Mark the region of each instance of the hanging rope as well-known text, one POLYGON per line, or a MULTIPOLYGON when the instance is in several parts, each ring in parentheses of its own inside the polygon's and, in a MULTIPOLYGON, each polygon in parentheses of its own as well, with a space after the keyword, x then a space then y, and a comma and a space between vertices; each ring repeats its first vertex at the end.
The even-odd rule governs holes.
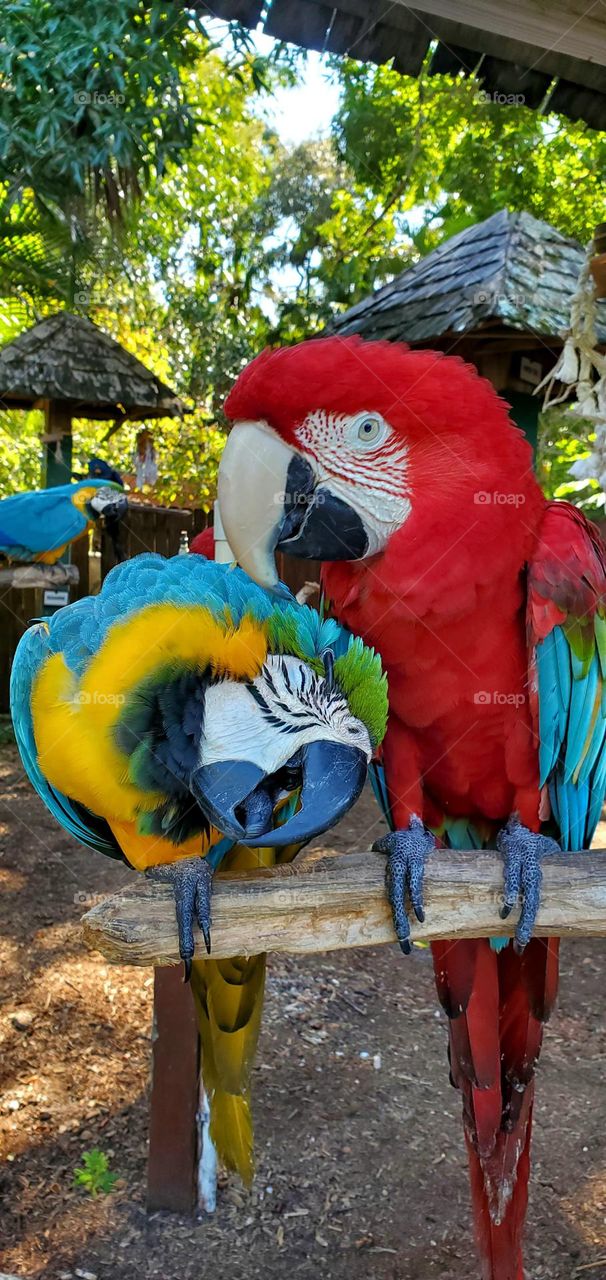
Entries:
POLYGON ((543 409, 547 409, 575 398, 570 407, 571 414, 592 423, 595 431, 595 440, 592 451, 588 456, 573 463, 570 469, 570 475, 579 480, 597 479, 602 489, 606 489, 606 356, 598 350, 597 316, 598 290, 590 269, 595 253, 595 245, 593 239, 588 246, 586 256, 571 303, 570 327, 565 338, 563 349, 554 368, 536 388, 535 395, 544 389, 543 409))

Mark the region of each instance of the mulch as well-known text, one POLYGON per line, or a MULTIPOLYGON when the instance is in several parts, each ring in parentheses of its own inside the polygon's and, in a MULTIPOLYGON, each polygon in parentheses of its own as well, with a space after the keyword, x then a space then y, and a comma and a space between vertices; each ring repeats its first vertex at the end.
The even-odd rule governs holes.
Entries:
MULTIPOLYGON (((144 1210, 152 991, 152 973, 108 964, 82 946, 77 921, 95 895, 110 892, 134 874, 72 842, 46 813, 24 778, 13 747, 0 750, 0 886, 3 908, 0 936, 0 1147, 4 1161, 0 1175, 0 1266, 11 1275, 49 1280, 202 1280, 318 1276, 344 1280, 465 1280, 476 1275, 469 1221, 469 1202, 458 1096, 448 1084, 445 1020, 437 1006, 428 951, 417 949, 407 962, 394 946, 305 957, 271 957, 263 1032, 254 1078, 258 1177, 250 1194, 234 1179, 221 1178, 216 1215, 195 1220, 144 1210), (93 1198, 73 1181, 85 1151, 102 1150, 118 1179, 110 1193, 93 1198)), ((564 945, 560 1005, 547 1031, 538 1082, 533 1177, 526 1252, 531 1280, 606 1280, 606 1095, 605 942, 597 939, 564 945)), ((335 848, 363 849, 382 830, 371 796, 365 795, 353 814, 323 841, 335 848)))

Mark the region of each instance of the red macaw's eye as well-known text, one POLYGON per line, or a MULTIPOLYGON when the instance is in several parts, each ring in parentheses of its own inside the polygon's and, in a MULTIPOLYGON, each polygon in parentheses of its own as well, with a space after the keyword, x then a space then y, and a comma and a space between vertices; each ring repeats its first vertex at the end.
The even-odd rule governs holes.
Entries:
POLYGON ((369 443, 375 441, 379 436, 381 429, 381 422, 376 418, 368 415, 360 424, 358 428, 358 438, 365 443, 369 443))

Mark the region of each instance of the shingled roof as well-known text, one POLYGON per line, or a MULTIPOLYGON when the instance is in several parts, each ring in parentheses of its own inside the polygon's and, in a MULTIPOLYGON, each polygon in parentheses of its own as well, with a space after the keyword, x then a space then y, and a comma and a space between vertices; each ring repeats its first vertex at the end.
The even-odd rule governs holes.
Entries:
MULTIPOLYGON (((341 334, 359 333, 365 337, 428 343, 447 336, 485 329, 504 328, 559 339, 570 323, 570 301, 585 257, 581 244, 527 213, 513 213, 505 209, 455 235, 389 283, 332 321, 331 331, 341 334)), ((606 300, 598 303, 601 316, 599 339, 606 342, 606 300)))
POLYGON ((46 318, 0 349, 0 407, 29 408, 39 401, 51 401, 68 406, 74 415, 96 419, 123 417, 133 419, 181 416, 186 411, 180 398, 140 361, 88 319, 64 311, 46 318))

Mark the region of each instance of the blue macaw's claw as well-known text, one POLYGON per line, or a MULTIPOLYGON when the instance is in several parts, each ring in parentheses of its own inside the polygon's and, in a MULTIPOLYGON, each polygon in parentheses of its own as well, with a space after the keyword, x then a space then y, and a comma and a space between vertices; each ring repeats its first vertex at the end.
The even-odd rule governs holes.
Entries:
POLYGON ((148 868, 145 873, 148 878, 157 882, 170 884, 174 893, 179 943, 179 953, 184 963, 184 980, 189 981, 191 974, 191 965, 195 950, 193 923, 197 921, 203 936, 207 953, 211 954, 211 900, 213 869, 204 857, 180 858, 173 863, 159 865, 148 868))

